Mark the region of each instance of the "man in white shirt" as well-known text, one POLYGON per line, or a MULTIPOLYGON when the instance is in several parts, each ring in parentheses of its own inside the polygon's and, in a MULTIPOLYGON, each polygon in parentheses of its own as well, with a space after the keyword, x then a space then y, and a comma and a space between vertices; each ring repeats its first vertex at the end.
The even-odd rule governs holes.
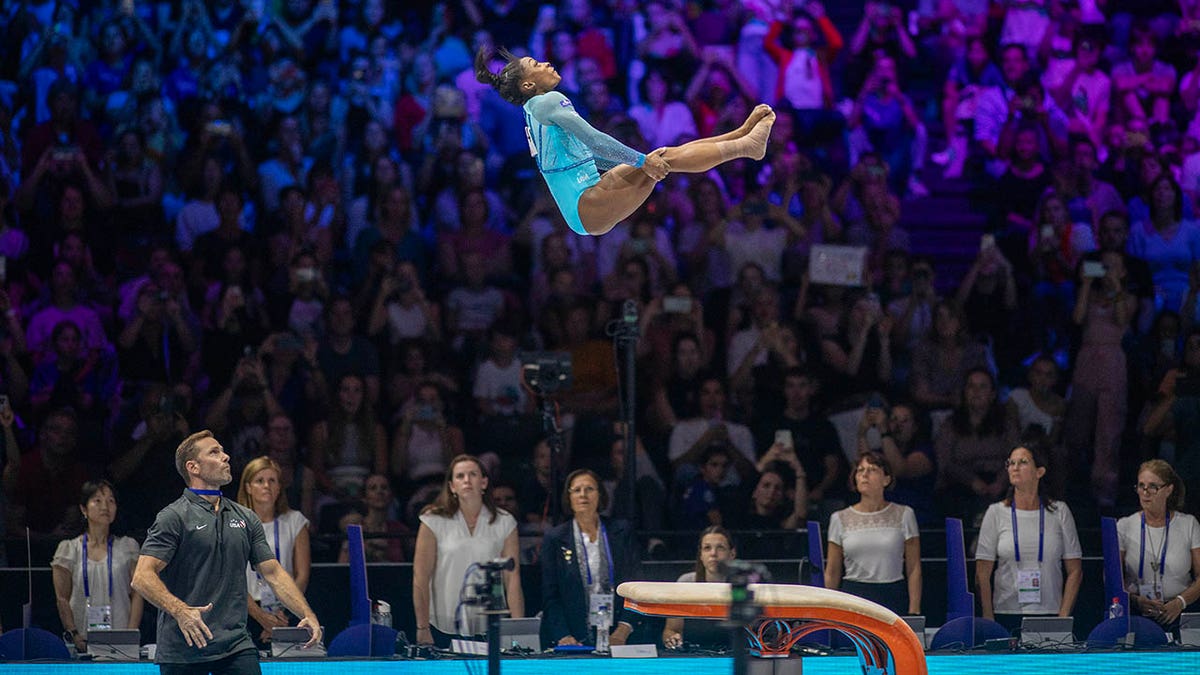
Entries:
POLYGON ((753 437, 747 426, 726 420, 726 397, 725 384, 719 376, 711 375, 701 379, 698 386, 699 416, 680 421, 670 433, 668 454, 677 480, 686 482, 694 476, 701 456, 707 446, 713 443, 727 443, 738 451, 731 454, 735 470, 727 473, 726 482, 733 485, 753 478, 755 457, 753 437))

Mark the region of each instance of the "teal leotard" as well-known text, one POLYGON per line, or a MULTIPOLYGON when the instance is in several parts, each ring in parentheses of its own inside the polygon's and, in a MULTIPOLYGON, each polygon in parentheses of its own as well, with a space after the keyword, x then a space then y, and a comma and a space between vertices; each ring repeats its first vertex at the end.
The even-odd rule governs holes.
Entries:
POLYGON ((593 128, 577 113, 569 100, 561 92, 551 91, 533 97, 524 104, 527 137, 532 155, 566 221, 573 231, 584 235, 588 234, 579 217, 578 202, 583 192, 600 181, 599 166, 607 169, 624 163, 640 168, 645 163, 645 155, 626 146, 610 136, 593 128))

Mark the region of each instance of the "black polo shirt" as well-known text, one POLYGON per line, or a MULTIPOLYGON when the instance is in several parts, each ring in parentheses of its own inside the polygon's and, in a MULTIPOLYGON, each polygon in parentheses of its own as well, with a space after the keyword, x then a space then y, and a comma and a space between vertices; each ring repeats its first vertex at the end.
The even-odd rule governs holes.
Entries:
POLYGON ((158 612, 156 663, 193 663, 217 660, 241 651, 256 649, 247 631, 246 564, 256 565, 275 557, 267 542, 261 522, 254 512, 227 498, 220 499, 219 511, 201 496, 185 489, 182 496, 159 512, 141 550, 141 554, 157 558, 167 563, 160 576, 169 591, 188 605, 200 607, 213 603, 213 609, 201 615, 213 636, 203 649, 188 646, 174 618, 168 612, 158 612))

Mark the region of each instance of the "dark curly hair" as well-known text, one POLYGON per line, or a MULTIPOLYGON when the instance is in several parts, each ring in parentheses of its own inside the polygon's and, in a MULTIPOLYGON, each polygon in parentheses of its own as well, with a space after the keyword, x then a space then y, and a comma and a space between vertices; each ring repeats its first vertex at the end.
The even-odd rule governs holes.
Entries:
POLYGON ((519 59, 506 49, 499 49, 496 53, 507 62, 499 73, 493 73, 488 65, 492 57, 492 51, 482 47, 475 55, 474 69, 477 81, 490 86, 505 100, 516 105, 523 105, 528 97, 521 91, 520 87, 524 71, 519 59))

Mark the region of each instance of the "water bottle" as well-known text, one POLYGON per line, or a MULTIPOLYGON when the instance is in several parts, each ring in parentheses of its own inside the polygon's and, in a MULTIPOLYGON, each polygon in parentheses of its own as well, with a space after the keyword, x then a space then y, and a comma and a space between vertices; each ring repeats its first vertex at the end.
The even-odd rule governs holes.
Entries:
POLYGON ((607 603, 601 603, 594 606, 589 616, 589 625, 595 629, 595 653, 606 654, 610 653, 609 632, 612 622, 612 607, 607 603))
POLYGON ((598 618, 601 622, 596 627, 595 653, 600 654, 606 654, 610 653, 610 646, 609 641, 610 637, 608 623, 605 622, 606 616, 611 612, 601 612, 598 618))
POLYGON ((390 603, 381 600, 377 600, 371 614, 371 623, 385 626, 391 629, 392 625, 392 616, 390 603))
POLYGON ((1124 607, 1118 597, 1114 597, 1108 609, 1108 619, 1120 618, 1125 615, 1124 607))

